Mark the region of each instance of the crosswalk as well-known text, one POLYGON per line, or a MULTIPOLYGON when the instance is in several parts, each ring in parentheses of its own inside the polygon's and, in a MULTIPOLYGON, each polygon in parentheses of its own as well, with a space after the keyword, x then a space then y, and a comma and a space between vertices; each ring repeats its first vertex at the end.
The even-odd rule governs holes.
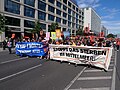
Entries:
POLYGON ((103 70, 92 68, 86 68, 83 72, 76 80, 67 90, 111 90, 112 79, 114 64, 115 55, 113 53, 111 60, 109 68, 110 69, 106 72, 103 70))

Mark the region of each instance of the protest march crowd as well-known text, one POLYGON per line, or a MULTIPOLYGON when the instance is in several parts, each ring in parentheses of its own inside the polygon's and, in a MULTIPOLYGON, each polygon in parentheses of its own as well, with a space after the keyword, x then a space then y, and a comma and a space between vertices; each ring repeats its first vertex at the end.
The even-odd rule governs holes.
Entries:
POLYGON ((40 33, 37 38, 23 38, 21 41, 20 39, 8 38, 10 39, 6 38, 3 42, 3 49, 4 51, 7 46, 10 54, 12 52, 11 49, 13 47, 15 47, 16 43, 19 42, 42 42, 47 45, 51 44, 62 45, 66 45, 81 46, 87 46, 102 47, 112 47, 116 49, 117 50, 119 50, 120 44, 120 40, 119 38, 115 39, 117 38, 107 38, 98 36, 90 35, 86 35, 82 36, 78 35, 74 36, 66 36, 66 38, 63 34, 59 35, 61 36, 60 38, 52 39, 52 37, 48 37, 50 38, 46 40, 46 35, 43 31, 42 29, 40 32, 40 33))

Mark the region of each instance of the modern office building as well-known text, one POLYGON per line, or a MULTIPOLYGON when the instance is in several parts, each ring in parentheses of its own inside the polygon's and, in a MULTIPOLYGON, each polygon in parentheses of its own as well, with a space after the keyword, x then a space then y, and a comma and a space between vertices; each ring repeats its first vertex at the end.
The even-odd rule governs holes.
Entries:
POLYGON ((108 34, 108 30, 103 24, 101 27, 101 31, 105 33, 104 34, 106 37, 108 34))
POLYGON ((84 29, 86 27, 90 27, 88 28, 96 34, 98 34, 100 32, 101 28, 101 19, 99 15, 95 12, 96 11, 91 8, 89 6, 88 8, 84 8, 84 29))
POLYGON ((79 27, 82 28, 84 23, 84 14, 83 10, 80 9, 77 4, 75 0, 0 0, 0 13, 4 15, 7 20, 6 25, 8 28, 6 30, 5 36, 11 36, 9 35, 13 32, 15 32, 19 37, 21 32, 23 36, 24 35, 31 29, 34 28, 35 23, 38 19, 40 21, 42 29, 45 31, 48 31, 50 26, 52 22, 58 22, 60 27, 62 31, 67 31, 68 29, 71 33, 72 34, 76 34, 76 31, 79 27))

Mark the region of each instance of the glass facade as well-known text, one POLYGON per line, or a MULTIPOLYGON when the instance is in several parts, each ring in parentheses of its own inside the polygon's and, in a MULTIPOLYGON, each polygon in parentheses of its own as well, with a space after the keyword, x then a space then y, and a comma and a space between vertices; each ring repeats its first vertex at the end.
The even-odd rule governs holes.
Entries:
POLYGON ((35 5, 35 0, 24 0, 24 4, 26 4, 34 7, 35 5))
POLYGON ((66 18, 67 17, 67 13, 64 13, 63 11, 63 17, 66 18))
POLYGON ((56 14, 60 15, 61 17, 61 11, 57 9, 56 10, 56 14))
POLYGON ((53 5, 55 1, 56 0, 48 0, 48 2, 52 3, 53 5))
POLYGON ((54 12, 55 8, 49 5, 48 7, 48 11, 55 13, 54 12))
POLYGON ((63 6, 63 10, 66 11, 67 9, 67 8, 64 4, 63 6))
POLYGON ((62 3, 61 5, 61 3, 57 1, 56 3, 57 7, 61 8, 62 3))
POLYGON ((67 0, 63 0, 63 3, 67 4, 67 0))
POLYGON ((63 24, 67 25, 66 24, 67 22, 68 21, 63 19, 63 24))
POLYGON ((54 21, 54 16, 49 14, 48 15, 48 20, 54 21))
POLYGON ((46 20, 46 13, 39 11, 38 14, 38 19, 42 20, 46 20))
POLYGON ((46 29, 46 24, 40 23, 42 29, 46 29))
POLYGON ((31 8, 25 6, 24 9, 24 15, 30 17, 34 18, 35 14, 35 10, 31 8))
POLYGON ((38 9, 45 11, 46 11, 46 3, 43 2, 39 0, 38 3, 38 9))
POLYGON ((6 20, 6 25, 19 26, 20 26, 20 19, 11 17, 6 16, 4 17, 8 20, 6 20))
POLYGON ((10 0, 5 0, 4 10, 8 12, 16 14, 20 14, 20 5, 10 0))
POLYGON ((71 7, 71 4, 68 0, 68 6, 71 7))
POLYGON ((56 22, 61 23, 61 18, 57 17, 56 18, 56 22))
POLYGON ((71 14, 71 9, 68 8, 68 14, 71 14))
POLYGON ((70 29, 71 31, 74 30, 75 30, 80 26, 82 27, 84 22, 83 21, 84 19, 82 10, 80 10, 78 6, 73 2, 75 0, 4 0, 4 9, 6 12, 10 12, 10 15, 7 16, 9 16, 13 14, 15 18, 13 18, 9 17, 11 18, 6 17, 9 19, 9 25, 18 26, 22 27, 22 26, 26 27, 24 29, 34 28, 35 22, 37 19, 41 21, 43 22, 40 22, 43 29, 48 29, 48 25, 53 22, 58 22, 62 30, 64 29, 62 28, 66 28, 66 30, 70 29), (24 25, 21 26, 20 22, 21 18, 24 19, 24 25), (10 21, 10 18, 12 19, 11 23, 10 21), (14 15, 14 14, 18 14, 19 15, 14 15), (21 17, 20 18, 20 19, 17 18, 21 17), (16 23, 15 21, 16 18, 16 23))
POLYGON ((35 24, 35 22, 26 20, 24 20, 24 27, 34 28, 35 24))

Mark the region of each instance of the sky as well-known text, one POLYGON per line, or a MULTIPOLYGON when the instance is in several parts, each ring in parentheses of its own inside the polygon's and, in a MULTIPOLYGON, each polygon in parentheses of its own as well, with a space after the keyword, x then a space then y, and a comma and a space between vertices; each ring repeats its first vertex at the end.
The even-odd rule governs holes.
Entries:
POLYGON ((120 34, 120 0, 76 0, 80 8, 88 7, 92 7, 98 14, 101 18, 101 21, 102 25, 103 25, 107 28, 109 33, 116 34, 120 34))

